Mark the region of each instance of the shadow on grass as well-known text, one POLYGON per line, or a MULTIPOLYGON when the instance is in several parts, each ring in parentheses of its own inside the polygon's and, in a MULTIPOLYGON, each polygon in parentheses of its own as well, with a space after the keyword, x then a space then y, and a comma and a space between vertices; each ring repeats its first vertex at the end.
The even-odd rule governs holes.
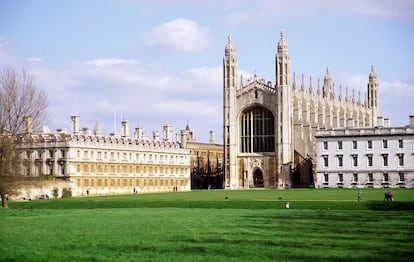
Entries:
POLYGON ((368 210, 379 211, 387 211, 391 210, 396 211, 413 211, 414 209, 414 202, 402 202, 396 201, 396 202, 376 201, 370 201, 366 203, 365 204, 368 210))

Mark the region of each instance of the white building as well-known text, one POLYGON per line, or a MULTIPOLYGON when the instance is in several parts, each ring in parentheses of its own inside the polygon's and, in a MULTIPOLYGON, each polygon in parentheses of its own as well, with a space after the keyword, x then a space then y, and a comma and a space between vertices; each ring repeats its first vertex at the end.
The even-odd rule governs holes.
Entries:
POLYGON ((410 116, 410 121, 408 126, 402 127, 390 127, 388 119, 378 118, 379 127, 363 128, 353 128, 350 120, 350 126, 346 128, 338 128, 330 130, 321 130, 316 132, 317 164, 317 177, 315 183, 316 187, 372 187, 376 188, 387 187, 408 187, 410 188, 414 186, 414 116, 410 116))

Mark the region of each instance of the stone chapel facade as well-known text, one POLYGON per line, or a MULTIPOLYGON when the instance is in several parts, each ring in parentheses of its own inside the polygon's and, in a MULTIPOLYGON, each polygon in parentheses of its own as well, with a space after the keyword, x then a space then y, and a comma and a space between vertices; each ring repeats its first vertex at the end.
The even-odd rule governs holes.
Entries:
POLYGON ((321 88, 319 79, 315 92, 311 78, 307 87, 303 76, 299 87, 294 73, 291 84, 290 57, 283 30, 278 44, 275 62, 275 83, 258 78, 256 74, 245 82, 242 78, 238 84, 238 65, 236 52, 230 35, 225 50, 225 55, 223 61, 223 135, 224 157, 225 188, 233 189, 262 187, 272 188, 308 187, 314 184, 316 165, 315 131, 350 125, 357 127, 372 127, 377 125, 378 109, 378 80, 374 69, 372 65, 367 86, 367 94, 363 103, 360 92, 356 98, 354 90, 350 96, 347 87, 343 98, 342 87, 339 88, 339 96, 335 95, 334 83, 328 69, 321 88))

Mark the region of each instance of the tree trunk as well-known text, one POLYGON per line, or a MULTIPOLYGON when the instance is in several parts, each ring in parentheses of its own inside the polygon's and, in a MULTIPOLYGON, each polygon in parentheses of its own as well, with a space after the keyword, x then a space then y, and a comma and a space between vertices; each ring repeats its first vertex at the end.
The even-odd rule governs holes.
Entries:
POLYGON ((1 193, 2 207, 3 208, 8 208, 8 201, 7 197, 5 193, 1 193))

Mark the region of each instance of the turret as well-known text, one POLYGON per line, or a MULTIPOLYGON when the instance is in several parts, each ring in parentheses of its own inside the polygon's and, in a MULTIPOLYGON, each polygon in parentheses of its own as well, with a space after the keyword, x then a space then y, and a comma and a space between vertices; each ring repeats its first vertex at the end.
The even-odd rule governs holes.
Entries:
POLYGON ((282 185, 282 187, 291 186, 283 181, 290 181, 290 172, 286 172, 292 167, 285 168, 293 163, 292 132, 292 98, 292 92, 290 86, 290 58, 287 43, 285 39, 284 33, 282 30, 280 39, 278 43, 277 49, 275 70, 276 76, 276 101, 275 134, 277 173, 277 177, 278 185, 282 185))
POLYGON ((236 105, 237 72, 238 63, 235 49, 233 45, 231 36, 229 36, 225 50, 225 56, 223 60, 223 129, 224 163, 224 168, 226 187, 239 188, 238 182, 239 183, 237 171, 236 158, 237 147, 236 128, 236 119, 235 115, 236 105))
POLYGON ((374 65, 371 66, 371 71, 369 75, 369 80, 367 86, 367 93, 368 95, 367 100, 368 107, 370 111, 371 115, 372 123, 368 123, 372 126, 376 126, 377 124, 378 108, 378 82, 376 73, 374 67, 374 65))

